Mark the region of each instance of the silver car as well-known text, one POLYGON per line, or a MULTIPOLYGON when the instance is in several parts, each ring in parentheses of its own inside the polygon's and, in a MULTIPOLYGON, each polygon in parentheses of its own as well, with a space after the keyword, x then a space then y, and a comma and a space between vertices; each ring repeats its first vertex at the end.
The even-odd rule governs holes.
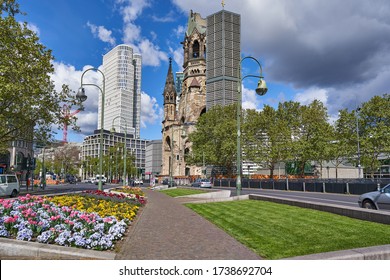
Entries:
POLYGON ((390 184, 389 184, 377 191, 370 192, 363 194, 359 197, 358 203, 360 207, 369 209, 386 210, 390 210, 390 184))
POLYGON ((210 180, 206 179, 198 179, 194 182, 193 182, 191 186, 193 187, 206 188, 212 188, 212 184, 210 180))

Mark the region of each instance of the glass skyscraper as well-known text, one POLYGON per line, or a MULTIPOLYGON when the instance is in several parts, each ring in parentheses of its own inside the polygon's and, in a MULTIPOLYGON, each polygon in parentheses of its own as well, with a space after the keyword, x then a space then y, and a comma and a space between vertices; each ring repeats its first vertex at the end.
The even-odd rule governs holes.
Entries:
MULTIPOLYGON (((115 119, 114 125, 116 132, 124 133, 127 124, 127 133, 133 134, 135 138, 140 138, 141 99, 141 72, 142 60, 140 54, 135 54, 130 46, 121 44, 117 46, 113 49, 103 56, 103 71, 105 75, 105 97, 104 120, 103 128, 107 130, 111 130, 113 121, 115 119), (125 119, 126 123, 122 120, 125 119)), ((101 111, 101 95, 99 101, 99 116, 101 111)), ((98 129, 101 129, 100 117, 98 120, 98 129)))

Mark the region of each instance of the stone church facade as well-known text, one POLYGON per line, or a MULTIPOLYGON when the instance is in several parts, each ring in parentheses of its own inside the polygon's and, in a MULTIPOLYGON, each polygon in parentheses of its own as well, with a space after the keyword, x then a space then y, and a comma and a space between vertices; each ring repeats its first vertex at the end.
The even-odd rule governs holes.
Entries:
POLYGON ((181 92, 176 92, 171 62, 170 62, 163 95, 164 101, 164 119, 162 123, 162 164, 161 177, 167 177, 171 176, 178 180, 187 180, 192 177, 200 176, 202 173, 202 167, 198 166, 190 166, 185 163, 185 155, 189 153, 191 149, 191 143, 189 142, 188 135, 195 130, 195 126, 200 116, 206 112, 206 19, 202 18, 199 14, 191 11, 189 16, 188 25, 183 42, 184 58, 183 68, 184 75, 181 92), (177 105, 175 101, 180 94, 180 100, 177 105))

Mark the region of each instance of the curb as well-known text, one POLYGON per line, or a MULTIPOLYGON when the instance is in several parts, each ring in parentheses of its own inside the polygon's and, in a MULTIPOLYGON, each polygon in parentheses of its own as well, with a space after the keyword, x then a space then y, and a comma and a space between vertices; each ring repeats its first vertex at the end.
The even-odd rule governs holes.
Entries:
POLYGON ((231 196, 231 191, 229 190, 221 190, 219 191, 208 191, 204 193, 188 195, 184 196, 179 196, 175 198, 179 198, 183 197, 187 198, 191 198, 208 199, 206 200, 213 199, 221 199, 230 198, 231 196))
POLYGON ((100 251, 67 247, 57 245, 37 243, 28 241, 24 241, 11 239, 1 238, 0 241, 0 259, 5 256, 9 259, 17 259, 21 257, 25 258, 38 259, 47 259, 70 260, 79 260, 83 259, 96 260, 111 260, 115 259, 116 254, 111 252, 104 252, 100 251))
POLYGON ((380 246, 377 246, 360 248, 347 250, 338 251, 315 254, 282 259, 285 260, 390 260, 390 245, 384 245, 380 246))

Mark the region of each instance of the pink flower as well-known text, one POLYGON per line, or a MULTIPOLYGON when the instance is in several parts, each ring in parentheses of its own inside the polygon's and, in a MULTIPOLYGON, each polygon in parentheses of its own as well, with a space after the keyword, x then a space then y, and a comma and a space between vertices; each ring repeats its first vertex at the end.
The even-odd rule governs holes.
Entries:
POLYGON ((66 219, 68 220, 65 220, 65 224, 66 223, 70 225, 74 225, 74 222, 70 220, 66 219))
POLYGON ((33 220, 29 218, 28 221, 29 224, 33 225, 37 225, 38 223, 38 222, 33 220))
POLYGON ((17 221, 18 217, 19 216, 12 216, 14 217, 9 217, 4 220, 4 223, 15 223, 17 221))
POLYGON ((54 216, 50 217, 50 219, 51 221, 55 221, 59 219, 60 219, 60 215, 56 215, 58 216, 54 216))

